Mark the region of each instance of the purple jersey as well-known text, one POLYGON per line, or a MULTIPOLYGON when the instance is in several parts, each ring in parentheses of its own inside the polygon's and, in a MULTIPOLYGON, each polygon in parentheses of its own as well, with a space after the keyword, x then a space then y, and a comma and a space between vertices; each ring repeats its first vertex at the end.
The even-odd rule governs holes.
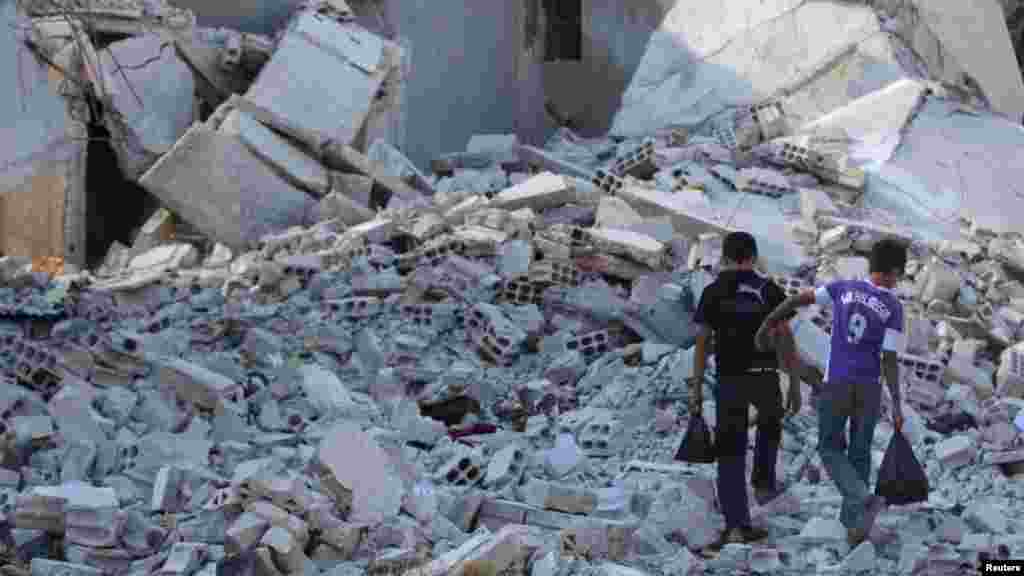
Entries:
POLYGON ((833 304, 833 319, 830 354, 826 380, 843 380, 851 382, 877 382, 881 375, 881 354, 883 350, 903 352, 905 345, 903 334, 903 305, 892 291, 864 280, 832 282, 816 290, 816 301, 820 304, 833 304))

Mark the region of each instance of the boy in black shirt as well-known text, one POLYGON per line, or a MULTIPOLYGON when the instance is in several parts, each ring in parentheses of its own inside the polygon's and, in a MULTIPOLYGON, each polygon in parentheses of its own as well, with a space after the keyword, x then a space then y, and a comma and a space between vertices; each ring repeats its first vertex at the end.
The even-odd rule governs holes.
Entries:
MULTIPOLYGON (((763 505, 782 493, 776 482, 776 465, 782 434, 783 405, 778 372, 779 364, 774 350, 762 352, 755 347, 754 337, 766 316, 785 300, 785 293, 776 283, 758 274, 753 268, 757 255, 757 245, 752 235, 736 231, 726 236, 723 245, 723 258, 729 264, 703 292, 694 319, 700 327, 695 348, 694 376, 689 380, 691 417, 701 415, 703 379, 710 336, 714 335, 718 386, 716 402, 716 437, 718 476, 717 480, 718 496, 726 522, 726 529, 715 548, 731 542, 742 543, 760 540, 768 533, 751 525, 746 486, 746 457, 749 404, 757 408, 757 435, 752 482, 758 502, 763 505)), ((791 410, 799 411, 799 379, 790 382, 789 398, 791 410)))

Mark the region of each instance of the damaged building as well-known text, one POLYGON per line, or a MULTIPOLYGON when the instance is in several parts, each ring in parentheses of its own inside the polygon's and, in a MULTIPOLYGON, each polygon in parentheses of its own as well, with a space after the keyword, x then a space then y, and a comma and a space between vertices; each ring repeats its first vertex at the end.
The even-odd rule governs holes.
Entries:
MULTIPOLYGON (((993 0, 968 2, 720 2, 412 2, 315 0, 234 6, 210 2, 28 0, 5 3, 0 52, 9 81, 0 216, 0 572, 16 575, 431 575, 966 574, 982 563, 1024 556, 1024 236, 1014 216, 1023 209, 1024 95, 1011 10, 993 0), (886 508, 866 541, 851 548, 837 516, 841 497, 823 473, 812 401, 785 422, 778 473, 787 493, 750 511, 766 540, 709 550, 724 525, 713 466, 675 461, 676 447, 691 421, 685 379, 694 371, 695 304, 719 270, 724 233, 746 229, 759 239, 760 267, 791 294, 837 279, 864 277, 871 243, 888 236, 904 240, 912 256, 897 291, 906 312, 907 351, 900 358, 905 423, 897 433, 888 396, 872 445, 873 477, 894 434, 906 436, 929 481, 926 501, 886 508)), ((828 362, 832 308, 815 305, 791 319, 804 397, 811 398, 828 362)), ((718 386, 711 370, 702 384, 710 400, 718 386)), ((702 412, 715 425, 712 399, 702 412)))

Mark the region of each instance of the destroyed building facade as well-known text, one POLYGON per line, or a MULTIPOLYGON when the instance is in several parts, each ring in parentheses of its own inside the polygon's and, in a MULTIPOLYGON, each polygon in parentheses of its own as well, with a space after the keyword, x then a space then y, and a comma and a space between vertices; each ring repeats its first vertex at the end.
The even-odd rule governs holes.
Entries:
MULTIPOLYGON (((207 27, 191 12, 161 2, 108 1, 89 6, 24 1, 18 24, 0 32, 26 89, 5 130, 37 136, 16 147, 5 180, 3 224, 17 229, 0 265, 0 570, 15 574, 149 575, 460 575, 963 574, 984 559, 1024 557, 1024 412, 1024 239, 1017 223, 1024 135, 1017 118, 1022 81, 996 3, 978 3, 978 28, 962 26, 967 43, 950 37, 966 8, 945 2, 694 2, 600 3, 487 3, 311 1, 296 5, 267 33, 207 27), (812 402, 785 423, 779 473, 789 493, 751 512, 770 538, 707 553, 723 526, 712 467, 672 461, 689 418, 685 380, 694 371, 695 303, 720 266, 722 235, 737 228, 757 235, 762 268, 791 294, 837 279, 864 277, 871 243, 891 235, 907 241, 912 257, 897 291, 906 309, 907 353, 900 356, 906 435, 932 487, 926 502, 885 509, 868 541, 851 549, 836 517, 840 496, 823 477, 812 402), (486 60, 506 84, 461 92, 486 60), (435 38, 437 19, 457 15, 467 37, 435 38), (65 202, 40 225, 26 216, 47 198, 65 202), (523 32, 491 39, 499 13, 523 32), (465 122, 443 136, 410 132, 440 130, 460 112, 465 122), (587 94, 606 65, 622 72, 587 94), (477 96, 500 103, 493 125, 477 96), (603 103, 577 113, 570 107, 589 95, 603 103), (417 87, 457 76, 435 93, 417 87), (530 117, 548 113, 539 137, 530 117), (53 220, 65 228, 47 245, 53 220), (440 74, 440 60, 464 67, 440 74)), ((790 321, 808 399, 827 365, 832 309, 814 305, 790 321)), ((889 398, 871 448, 875 471, 894 432, 889 398)), ((710 370, 702 384, 710 403, 718 383, 710 370)))

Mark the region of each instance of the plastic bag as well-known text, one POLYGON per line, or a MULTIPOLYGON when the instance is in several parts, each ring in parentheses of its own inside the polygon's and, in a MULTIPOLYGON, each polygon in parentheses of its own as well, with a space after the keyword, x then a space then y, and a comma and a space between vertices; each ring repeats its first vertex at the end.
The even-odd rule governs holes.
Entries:
POLYGON ((922 466, 915 456, 911 445, 902 432, 895 432, 885 453, 878 475, 875 492, 879 496, 883 497, 889 505, 902 505, 927 501, 929 490, 929 484, 927 476, 922 466))
POLYGON ((710 431, 702 415, 691 418, 686 432, 676 452, 674 460, 692 463, 713 463, 716 459, 715 448, 710 431))

